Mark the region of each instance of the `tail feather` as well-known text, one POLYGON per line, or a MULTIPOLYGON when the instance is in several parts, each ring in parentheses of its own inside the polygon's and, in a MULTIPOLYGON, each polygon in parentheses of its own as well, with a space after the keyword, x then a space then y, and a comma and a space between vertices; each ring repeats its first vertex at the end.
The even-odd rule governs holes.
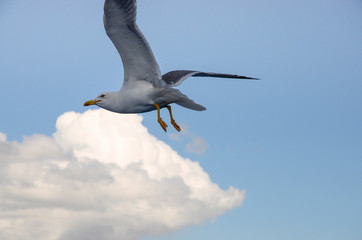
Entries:
POLYGON ((186 99, 183 99, 179 101, 175 102, 177 104, 183 107, 193 110, 198 111, 203 111, 207 109, 203 106, 194 102, 194 101, 188 98, 184 98, 186 99))
POLYGON ((168 100, 172 99, 172 103, 175 103, 183 107, 193 110, 198 111, 203 111, 207 109, 203 106, 194 102, 194 101, 189 98, 179 90, 174 88, 168 88, 167 90, 169 99, 168 100))

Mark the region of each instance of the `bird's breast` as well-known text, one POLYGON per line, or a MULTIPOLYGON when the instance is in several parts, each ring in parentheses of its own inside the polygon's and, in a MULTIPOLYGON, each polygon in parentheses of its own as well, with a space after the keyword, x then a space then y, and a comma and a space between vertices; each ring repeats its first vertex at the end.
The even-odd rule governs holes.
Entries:
POLYGON ((127 89, 127 90, 122 92, 122 99, 120 100, 122 103, 123 112, 126 113, 141 113, 156 110, 156 108, 154 105, 155 101, 155 97, 157 97, 157 89, 150 87, 148 85, 140 87, 127 89))

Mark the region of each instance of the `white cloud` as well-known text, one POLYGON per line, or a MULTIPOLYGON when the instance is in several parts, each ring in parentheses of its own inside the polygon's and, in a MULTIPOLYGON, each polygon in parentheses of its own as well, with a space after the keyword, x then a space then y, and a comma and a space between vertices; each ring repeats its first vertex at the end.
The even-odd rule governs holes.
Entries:
POLYGON ((188 142, 186 145, 186 151, 189 152, 196 154, 201 154, 205 152, 208 147, 206 140, 201 137, 197 136, 194 136, 194 134, 190 132, 188 127, 185 125, 181 125, 182 132, 180 133, 171 133, 169 134, 169 138, 174 141, 176 141, 187 140, 188 142))
POLYGON ((191 142, 188 143, 186 147, 186 149, 187 151, 192 153, 201 154, 207 149, 208 145, 204 139, 200 137, 194 137, 191 142))
POLYGON ((126 115, 116 114, 102 110, 90 110, 82 114, 73 112, 68 112, 59 117, 56 124, 57 130, 53 136, 35 135, 24 138, 23 142, 8 142, 5 134, 0 133, 0 240, 21 240, 45 239, 49 240, 138 239, 144 236, 162 234, 176 230, 191 224, 197 224, 213 218, 241 204, 245 196, 244 191, 231 187, 226 190, 220 189, 203 170, 198 163, 181 157, 165 143, 150 135, 147 130, 141 123, 143 117, 136 115, 126 115))

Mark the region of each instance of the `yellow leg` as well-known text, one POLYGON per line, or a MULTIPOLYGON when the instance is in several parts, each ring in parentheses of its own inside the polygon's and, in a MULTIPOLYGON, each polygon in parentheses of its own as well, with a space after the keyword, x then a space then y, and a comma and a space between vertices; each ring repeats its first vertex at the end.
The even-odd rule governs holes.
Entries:
POLYGON ((171 120, 171 122, 175 129, 179 132, 181 131, 181 129, 177 124, 173 118, 173 117, 172 113, 171 108, 170 106, 166 106, 169 112, 171 120))
POLYGON ((165 132, 167 132, 167 129, 166 128, 168 127, 166 123, 164 122, 160 116, 160 106, 158 104, 154 104, 154 105, 157 109, 158 119, 158 121, 161 127, 162 127, 165 132))

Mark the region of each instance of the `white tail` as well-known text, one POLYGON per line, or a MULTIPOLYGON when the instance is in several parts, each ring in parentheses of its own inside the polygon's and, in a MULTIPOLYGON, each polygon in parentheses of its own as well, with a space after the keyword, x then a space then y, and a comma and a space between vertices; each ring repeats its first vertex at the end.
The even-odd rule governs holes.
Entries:
POLYGON ((199 111, 203 111, 207 109, 203 106, 194 102, 194 101, 186 97, 186 98, 183 99, 179 101, 175 102, 177 104, 183 107, 194 110, 199 111))

